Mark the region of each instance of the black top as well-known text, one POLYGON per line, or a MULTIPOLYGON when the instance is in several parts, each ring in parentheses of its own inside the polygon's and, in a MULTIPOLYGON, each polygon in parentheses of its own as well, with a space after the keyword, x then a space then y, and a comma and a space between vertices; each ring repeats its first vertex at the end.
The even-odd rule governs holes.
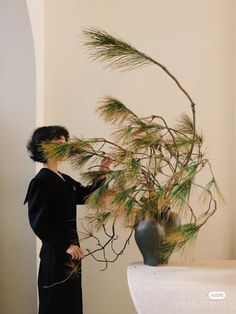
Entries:
POLYGON ((40 254, 40 257, 53 251, 56 253, 65 252, 68 247, 72 244, 79 244, 76 225, 76 204, 85 204, 86 197, 101 185, 103 181, 99 181, 90 186, 85 187, 67 175, 62 173, 64 180, 51 170, 47 168, 42 168, 34 178, 30 182, 24 203, 28 202, 28 214, 30 224, 35 234, 42 240, 43 244, 40 254))

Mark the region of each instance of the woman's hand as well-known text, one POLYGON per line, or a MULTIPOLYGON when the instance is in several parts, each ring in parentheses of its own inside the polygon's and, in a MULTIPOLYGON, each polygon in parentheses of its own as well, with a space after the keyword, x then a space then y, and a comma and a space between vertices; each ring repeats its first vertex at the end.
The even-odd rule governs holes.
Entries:
POLYGON ((98 170, 105 170, 109 169, 109 168, 113 161, 109 158, 107 157, 103 157, 100 164, 100 169, 98 170))
POLYGON ((66 251, 66 253, 70 254, 72 258, 72 259, 77 260, 78 260, 84 257, 85 255, 85 254, 81 248, 77 245, 74 245, 72 243, 66 251))

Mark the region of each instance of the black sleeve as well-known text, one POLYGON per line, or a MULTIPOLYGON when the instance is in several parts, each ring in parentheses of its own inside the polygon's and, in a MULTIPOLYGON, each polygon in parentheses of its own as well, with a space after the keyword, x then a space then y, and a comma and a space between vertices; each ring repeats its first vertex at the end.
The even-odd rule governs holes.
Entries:
POLYGON ((72 179, 72 183, 75 188, 76 192, 77 204, 80 205, 85 204, 85 202, 89 195, 101 186, 105 181, 105 179, 95 180, 93 184, 88 186, 84 186, 79 182, 71 178, 72 179))
POLYGON ((30 184, 28 194, 27 192, 28 210, 28 215, 30 224, 35 234, 43 241, 47 242, 56 248, 60 249, 64 251, 70 246, 70 242, 58 232, 57 233, 54 229, 52 217, 50 217, 51 207, 51 201, 50 194, 47 188, 41 180, 37 179, 33 179, 30 184))

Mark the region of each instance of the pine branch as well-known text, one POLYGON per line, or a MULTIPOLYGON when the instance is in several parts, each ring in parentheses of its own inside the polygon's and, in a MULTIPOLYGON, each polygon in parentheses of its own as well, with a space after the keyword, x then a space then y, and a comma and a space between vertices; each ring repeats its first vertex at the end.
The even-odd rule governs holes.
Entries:
POLYGON ((106 96, 100 101, 100 105, 97 109, 97 110, 104 119, 106 121, 114 123, 117 122, 121 123, 124 121, 134 122, 139 120, 138 116, 125 106, 122 102, 115 98, 110 96, 106 96))
POLYGON ((83 33, 85 40, 84 45, 89 49, 90 55, 93 61, 98 60, 103 62, 107 62, 107 67, 114 69, 120 69, 131 70, 138 67, 150 64, 150 61, 146 55, 121 39, 113 36, 106 32, 98 28, 91 28, 89 29, 84 29, 83 33))
POLYGON ((93 61, 98 60, 103 62, 107 62, 107 67, 114 69, 118 69, 131 70, 137 67, 152 64, 154 64, 158 66, 172 78, 183 93, 184 93, 191 103, 192 109, 194 111, 195 104, 190 96, 186 91, 181 85, 174 75, 163 65, 149 56, 145 54, 123 40, 117 37, 111 35, 105 31, 98 28, 91 28, 89 29, 84 29, 83 33, 85 40, 84 44, 88 49, 93 61))
MULTIPOLYGON (((154 64, 161 68, 166 74, 172 78, 179 88, 185 95, 188 99, 190 101, 193 119, 193 142, 195 140, 196 134, 196 130, 195 103, 187 92, 182 86, 174 75, 163 65, 149 56, 138 50, 134 47, 123 40, 117 37, 111 35, 105 31, 98 28, 92 28, 88 29, 84 29, 83 33, 85 38, 85 45, 88 49, 90 53, 93 60, 99 60, 107 63, 107 67, 114 69, 118 69, 131 70, 137 67, 150 64, 154 64)), ((187 165, 191 157, 193 150, 194 146, 194 142, 191 145, 189 153, 186 158, 184 164, 187 165)))

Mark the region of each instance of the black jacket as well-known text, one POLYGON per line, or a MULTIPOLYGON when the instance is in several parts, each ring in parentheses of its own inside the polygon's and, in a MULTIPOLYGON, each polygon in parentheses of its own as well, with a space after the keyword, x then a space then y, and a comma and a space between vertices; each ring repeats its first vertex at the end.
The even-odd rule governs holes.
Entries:
POLYGON ((65 181, 52 171, 46 168, 42 168, 36 176, 30 182, 24 203, 28 202, 28 212, 30 225, 37 236, 42 240, 43 244, 40 254, 41 256, 47 253, 47 249, 54 250, 56 252, 65 251, 72 244, 78 244, 79 242, 76 227, 76 204, 85 204, 86 197, 101 185, 102 181, 94 183, 93 185, 85 187, 67 175, 63 174, 62 175, 65 181))

